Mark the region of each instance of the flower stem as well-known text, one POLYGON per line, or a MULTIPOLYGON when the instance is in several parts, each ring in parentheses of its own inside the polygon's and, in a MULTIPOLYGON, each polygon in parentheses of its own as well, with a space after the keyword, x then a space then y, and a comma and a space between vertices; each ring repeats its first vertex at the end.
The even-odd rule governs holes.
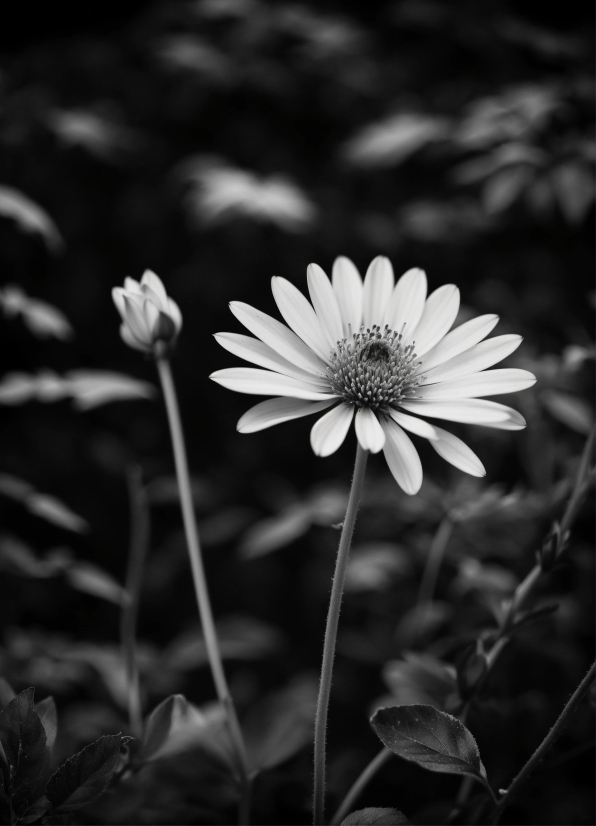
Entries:
POLYGON ((387 761, 392 756, 393 752, 385 746, 371 761, 365 768, 350 789, 331 821, 332 826, 336 824, 340 824, 347 815, 355 802, 373 777, 377 772, 387 761))
POLYGON ((552 746, 566 725, 593 681, 596 671, 596 664, 594 662, 568 702, 557 720, 546 737, 512 782, 507 790, 497 804, 493 813, 492 824, 498 824, 502 813, 513 797, 518 791, 521 784, 523 783, 552 746))
POLYGON ((143 731, 143 725, 138 668, 136 652, 136 633, 143 568, 149 543, 149 517, 146 492, 142 484, 141 469, 135 466, 128 469, 127 474, 130 508, 130 544, 124 597, 121 613, 121 637, 127 681, 129 723, 134 737, 141 738, 143 731))
POLYGON ((202 559, 193 505, 185 445, 175 388, 169 361, 164 358, 157 358, 156 363, 163 391, 171 434, 182 512, 196 596, 209 662, 218 698, 224 710, 231 740, 234 751, 241 784, 240 819, 243 823, 248 822, 248 814, 250 787, 248 760, 241 730, 233 701, 227 683, 220 653, 202 559))
POLYGON ((351 542, 359 504, 362 493, 368 454, 358 443, 351 489, 341 535, 333 580, 325 635, 323 656, 315 722, 314 751, 314 789, 313 822, 315 826, 322 826, 324 821, 325 771, 326 753, 325 755, 327 718, 339 617, 351 542))

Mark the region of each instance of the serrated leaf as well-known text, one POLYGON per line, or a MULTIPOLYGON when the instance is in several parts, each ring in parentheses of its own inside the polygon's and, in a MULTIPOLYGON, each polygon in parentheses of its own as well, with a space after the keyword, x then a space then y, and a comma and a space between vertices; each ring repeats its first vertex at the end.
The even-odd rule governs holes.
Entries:
POLYGON ((51 803, 46 796, 42 796, 29 806, 23 814, 18 819, 18 824, 30 824, 35 822, 45 815, 51 807, 51 803))
POLYGON ((53 806, 52 817, 57 815, 62 816, 70 814, 97 799, 108 787, 118 761, 122 739, 121 734, 103 736, 67 760, 51 777, 46 788, 46 794, 53 806))
POLYGON ((411 823, 403 813, 396 809, 392 808, 386 808, 371 807, 351 813, 342 821, 341 826, 382 826, 409 826, 411 823))
POLYGON ((475 739, 466 727, 456 718, 431 706, 423 705, 412 705, 381 709, 371 718, 371 725, 385 746, 397 755, 433 772, 470 775, 487 785, 486 774, 475 739))
POLYGON ((57 709, 53 697, 49 696, 35 705, 35 710, 39 717, 46 734, 46 742, 51 755, 54 745, 57 733, 57 709))
POLYGON ((27 808, 30 800, 34 800, 42 793, 45 774, 49 764, 50 754, 46 741, 46 734, 40 719, 34 708, 34 688, 28 688, 9 702, 0 714, 0 740, 12 777, 12 791, 15 810, 18 815, 27 808))

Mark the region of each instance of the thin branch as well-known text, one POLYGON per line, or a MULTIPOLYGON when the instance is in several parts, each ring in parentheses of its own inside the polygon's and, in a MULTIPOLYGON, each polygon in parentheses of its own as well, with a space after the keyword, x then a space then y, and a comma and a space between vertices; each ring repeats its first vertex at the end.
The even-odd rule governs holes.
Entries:
POLYGON ((562 732, 584 696, 587 692, 594 678, 596 671, 596 664, 594 662, 564 708, 561 714, 546 737, 512 782, 508 789, 496 805, 491 823, 498 824, 503 811, 510 803, 514 795, 519 792, 519 788, 544 757, 547 752, 553 745, 562 732))

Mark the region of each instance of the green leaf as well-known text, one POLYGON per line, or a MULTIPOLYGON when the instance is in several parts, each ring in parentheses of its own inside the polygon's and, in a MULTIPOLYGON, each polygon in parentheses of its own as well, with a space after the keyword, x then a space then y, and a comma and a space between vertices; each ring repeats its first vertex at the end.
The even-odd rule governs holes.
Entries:
POLYGON ((54 745, 57 733, 57 711, 55 703, 51 695, 35 705, 35 710, 39 717, 45 731, 47 745, 51 755, 54 745))
POLYGON ((10 701, 0 713, 0 741, 12 776, 11 789, 6 791, 12 792, 14 809, 19 815, 29 806, 29 802, 38 798, 43 793, 43 785, 51 754, 47 746, 45 730, 38 715, 34 709, 34 688, 28 688, 10 701))
POLYGON ((141 748, 136 757, 136 762, 144 763, 170 757, 183 752, 200 749, 214 755, 224 763, 230 763, 230 745, 225 723, 225 715, 220 703, 213 703, 199 708, 188 702, 183 695, 177 694, 169 697, 153 710, 147 721, 145 734, 141 748))
POLYGON ((287 760, 312 741, 313 727, 318 689, 316 677, 304 676, 296 679, 283 689, 264 698, 250 712, 243 725, 250 768, 256 772, 279 765, 287 760))
POLYGON ((53 807, 51 817, 68 815, 97 799, 108 788, 118 761, 122 739, 122 734, 103 736, 67 760, 51 777, 46 788, 46 793, 53 807))
POLYGON ((151 759, 157 753, 168 737, 172 724, 172 720, 176 705, 185 704, 186 700, 183 695, 178 694, 169 696, 153 709, 146 721, 143 739, 138 756, 139 762, 144 762, 151 759))
POLYGON ((385 746, 399 756, 431 771, 442 773, 462 774, 472 776, 487 785, 486 771, 482 763, 477 745, 470 731, 456 718, 431 706, 423 705, 412 705, 381 709, 371 718, 371 725, 385 746))
POLYGON ((45 815, 51 807, 51 803, 46 796, 42 796, 29 806, 23 814, 18 819, 18 824, 30 824, 35 822, 45 815))
POLYGON ((410 826, 411 823, 403 813, 396 809, 392 808, 386 808, 371 807, 351 813, 343 820, 341 826, 378 826, 410 826))

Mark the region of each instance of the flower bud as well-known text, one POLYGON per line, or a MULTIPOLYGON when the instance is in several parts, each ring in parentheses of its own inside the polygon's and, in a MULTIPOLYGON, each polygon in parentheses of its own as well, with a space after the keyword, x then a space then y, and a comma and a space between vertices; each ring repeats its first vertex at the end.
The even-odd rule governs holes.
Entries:
POLYGON ((160 356, 167 354, 173 347, 182 327, 182 316, 176 303, 168 297, 161 279, 152 271, 146 270, 140 283, 131 278, 125 278, 124 288, 114 288, 112 294, 114 302, 122 319, 120 334, 124 342, 131 347, 149 355, 160 356))

